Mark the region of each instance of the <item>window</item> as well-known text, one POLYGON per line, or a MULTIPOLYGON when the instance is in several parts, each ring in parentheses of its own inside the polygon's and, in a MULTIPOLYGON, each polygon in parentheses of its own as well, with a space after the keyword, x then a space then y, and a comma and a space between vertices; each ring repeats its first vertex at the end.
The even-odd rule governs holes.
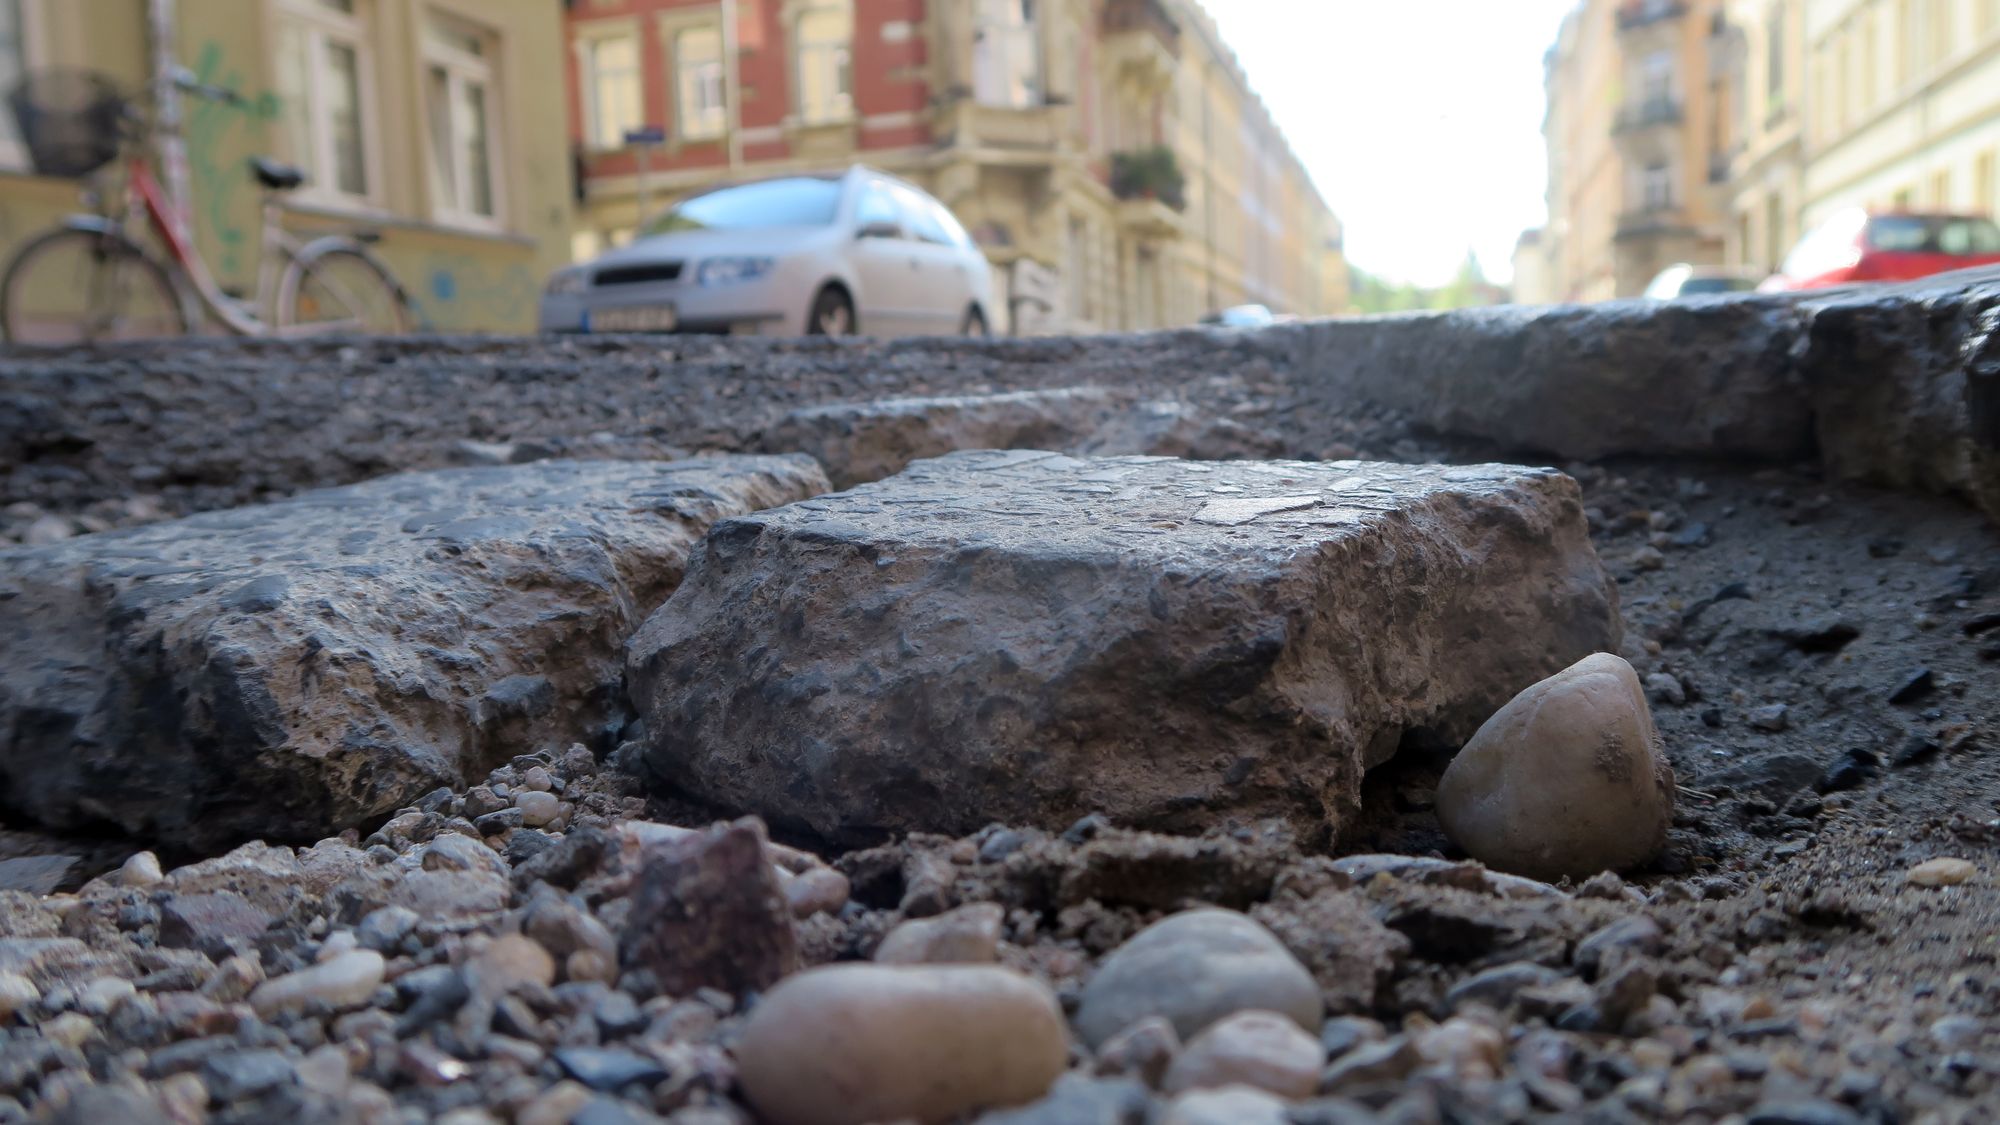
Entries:
POLYGON ((648 236, 685 230, 733 230, 788 227, 814 227, 832 224, 837 216, 841 193, 840 181, 820 177, 802 176, 753 182, 716 189, 687 199, 648 223, 644 231, 648 236))
POLYGON ((976 101, 988 105, 1021 108, 1042 104, 1044 92, 1038 30, 1036 20, 1036 0, 976 0, 973 55, 973 82, 976 101))
POLYGON ((921 193, 897 186, 894 190, 904 228, 920 241, 946 246, 955 245, 954 236, 944 220, 942 209, 921 193))
POLYGON ((369 103, 372 80, 372 56, 363 0, 284 0, 278 22, 276 71, 289 156, 307 172, 306 195, 334 201, 366 204, 376 192, 369 148, 374 125, 369 103))
POLYGON ((871 181, 865 188, 857 206, 856 229, 893 225, 900 231, 903 217, 887 185, 871 181))
POLYGON ((854 21, 851 5, 844 3, 820 3, 801 11, 795 23, 797 112, 803 123, 812 124, 843 120, 852 114, 851 49, 854 21))
POLYGON ((707 26, 681 30, 673 36, 676 109, 679 131, 685 138, 707 138, 721 135, 726 129, 726 99, 722 35, 719 27, 707 26))
POLYGON ((434 16, 424 42, 426 104, 434 210, 441 220, 490 227, 498 223, 495 80, 491 57, 494 51, 488 35, 457 21, 434 16))
MULTIPOLYGON (((12 90, 27 74, 34 53, 30 48, 32 19, 35 14, 31 0, 0 0, 0 90, 12 90)), ((30 162, 13 114, 0 105, 0 165, 12 169, 28 169, 30 162)))
POLYGON ((1928 58, 1933 66, 1940 65, 1954 54, 1953 26, 1953 11, 1955 4, 1950 0, 1931 0, 1928 12, 1928 58))
POLYGON ((1640 87, 1642 102, 1649 104, 1664 103, 1672 100, 1674 93, 1675 58, 1673 52, 1664 50, 1650 53, 1643 59, 1640 87))
POLYGON ((1974 163, 1973 178, 1974 191, 1973 210, 1981 213, 1992 214, 2000 200, 1996 198, 1996 156, 1991 150, 1978 155, 1974 163))
POLYGON ((1664 210, 1673 207, 1673 185, 1671 164, 1656 161, 1642 169, 1640 180, 1640 193, 1642 209, 1648 211, 1664 210))
POLYGON ((577 46, 584 103, 586 138, 595 148, 606 150, 623 148, 627 132, 644 124, 642 85, 637 36, 629 34, 580 37, 577 46))
POLYGON ((1950 169, 1941 169, 1932 174, 1930 186, 1930 204, 1938 210, 1949 210, 1952 206, 1953 177, 1950 169))

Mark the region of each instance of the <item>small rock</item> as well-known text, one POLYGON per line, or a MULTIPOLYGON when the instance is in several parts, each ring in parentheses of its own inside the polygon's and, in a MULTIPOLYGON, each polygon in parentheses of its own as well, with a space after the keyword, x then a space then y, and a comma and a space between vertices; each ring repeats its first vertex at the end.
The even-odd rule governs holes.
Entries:
POLYGON ((1359 1046, 1333 1062, 1322 1075, 1320 1088, 1323 1093, 1337 1093, 1344 1089, 1401 1081, 1423 1063, 1423 1057, 1408 1036, 1400 1035, 1386 1041, 1359 1046))
POLYGON ((658 1062, 627 1050, 583 1047, 569 1047, 554 1050, 553 1057, 564 1073, 591 1089, 607 1093, 615 1093, 635 1084, 651 1085, 666 1079, 668 1071, 658 1062))
POLYGON ((1907 872, 1907 881, 1918 886, 1935 887, 1958 885, 1970 879, 1976 872, 1975 865, 1966 860, 1957 858, 1936 858, 1916 865, 1907 872))
POLYGON ((372 911, 362 919, 356 930, 356 938, 362 947, 387 954, 397 948, 419 923, 420 917, 413 911, 403 906, 388 906, 372 911))
POLYGON ((336 1009, 358 1006, 367 1002, 384 978, 385 964, 382 955, 371 950, 355 950, 333 960, 266 981, 250 992, 249 1002, 259 1015, 267 1019, 319 1002, 336 1009))
POLYGON ((555 963, 549 952, 531 938, 516 934, 506 934, 497 938, 474 954, 466 963, 465 972, 468 987, 476 994, 495 998, 523 987, 546 987, 554 983, 555 963))
POLYGON ((1934 673, 1928 668, 1918 668, 1909 673, 1889 694, 1888 702, 1894 705, 1899 705, 1916 702, 1932 694, 1936 685, 1934 673))
POLYGON ((1365 1017, 1343 1016, 1327 1020, 1320 1033, 1321 1043, 1329 1058, 1336 1059, 1366 1044, 1383 1042, 1387 1039, 1386 1030, 1379 1022, 1365 1017))
POLYGON ((1687 701, 1684 687, 1678 678, 1668 673, 1654 673, 1646 677, 1644 682, 1647 695, 1653 702, 1676 706, 1682 705, 1687 701))
POLYGON ((1150 1099, 1146 1086, 1131 1078, 1094 1078, 1072 1071, 1059 1078, 1046 1099, 1024 1107, 987 1113, 975 1119, 974 1125, 1139 1125, 1146 1120, 1150 1099))
POLYGON ((0 891, 19 891, 34 895, 45 895, 54 893, 77 874, 82 857, 74 855, 34 855, 0 860, 0 891))
POLYGON ((514 806, 521 811, 523 820, 527 826, 540 828, 556 820, 562 812, 563 802, 554 794, 545 790, 523 789, 515 793, 514 806))
POLYGON ((1098 1049, 1095 1061, 1095 1072, 1102 1075, 1128 1075, 1138 1078, 1150 1087, 1159 1087, 1182 1045, 1171 1023, 1158 1015, 1141 1019, 1109 1039, 1098 1049))
POLYGON ((4 1021, 18 1011, 31 1007, 41 1001, 41 992, 27 977, 11 972, 0 972, 0 1021, 4 1021))
POLYGON ((1532 962, 1513 962, 1484 970, 1455 984, 1446 994, 1446 1006, 1455 1009, 1467 1003, 1479 1003, 1504 1011, 1512 1004, 1517 994, 1526 989, 1548 986, 1563 978, 1560 972, 1532 962))
POLYGON ((876 951, 874 961, 887 964, 947 963, 992 963, 999 960, 998 945, 1005 914, 1004 908, 994 903, 978 903, 960 907, 935 917, 905 921, 890 931, 876 951))
POLYGON ((1872 751, 1856 747, 1846 751, 1828 767, 1814 785, 1820 794, 1840 792, 1858 787, 1880 774, 1880 760, 1872 751))
POLYGON ((261 935, 272 923, 274 917, 243 896, 229 891, 219 891, 211 893, 173 894, 160 897, 159 943, 170 947, 195 949, 213 958, 226 957, 235 949, 261 935))
POLYGON ((1439 1069, 1460 1082, 1491 1080, 1498 1077, 1504 1064, 1505 1038, 1499 1031, 1483 1023, 1460 1017, 1455 1017, 1418 1033, 1412 1038, 1416 1051, 1426 1064, 1439 1069))
POLYGON ((1320 990, 1310 972, 1263 926, 1245 915, 1220 909, 1198 909, 1171 915, 1142 931, 1107 957, 1083 990, 1074 1022, 1079 1036, 1093 1049, 1139 1019, 1154 1015, 1164 1016, 1186 1040, 1213 1023, 1234 1012, 1254 1009, 1280 1012, 1306 1029, 1317 1031, 1324 1008, 1320 990))
POLYGON ((1539 879, 1580 878, 1637 864, 1660 850, 1673 817, 1674 781, 1636 673, 1623 658, 1602 652, 1524 690, 1482 725, 1446 770, 1439 784, 1436 813, 1445 832, 1466 852, 1490 866, 1539 879))
POLYGON ((1649 956, 1658 952, 1664 944, 1664 934, 1658 923, 1646 914, 1635 914, 1605 925, 1579 941, 1571 960, 1583 972, 1593 974, 1613 968, 1625 958, 1636 955, 1649 956))
POLYGON ((925 1122, 949 1120, 979 1109, 1025 1104, 1043 1096, 1065 1068, 1069 1049, 1060 1006, 1046 985, 1010 970, 984 966, 902 966, 838 964, 803 971, 780 982, 753 1008, 735 1049, 740 1085, 748 1101, 775 1125, 848 1125, 913 1118, 925 1122))
POLYGON ((21 542, 27 547, 44 546, 68 540, 74 536, 75 531, 69 520, 55 514, 45 514, 31 521, 22 534, 21 542))
POLYGON ((104 977, 91 982, 78 993, 78 1007, 86 1013, 100 1017, 108 1015, 137 993, 131 981, 115 977, 104 977))
POLYGON ((553 1086, 538 1096, 516 1114, 516 1125, 570 1125, 576 1113, 593 1099, 592 1091, 580 1082, 566 1080, 553 1086))
POLYGON ((202 1063, 202 1076, 205 1086, 217 1101, 227 1103, 256 1096, 297 1081, 297 1072, 292 1062, 280 1051, 268 1049, 221 1052, 210 1056, 202 1063))
POLYGON ((129 857, 119 869, 119 881, 124 887, 144 888, 159 884, 164 878, 158 856, 151 851, 141 851, 129 857))
POLYGON ((851 891, 848 877, 837 870, 824 866, 814 866, 799 874, 781 870, 780 876, 786 898, 790 904, 795 918, 804 919, 819 914, 836 914, 847 904, 851 891))
POLYGON ((1765 1101, 1752 1108, 1745 1125, 1863 1125, 1864 1119, 1845 1107, 1835 1103, 1817 1100, 1765 1101))
POLYGON ((1218 1089, 1197 1090, 1182 1094, 1169 1104, 1160 1120, 1161 1125, 1286 1125, 1290 1120, 1285 1102, 1264 1091, 1246 1086, 1232 1086, 1218 1089))
POLYGON ((1190 1042, 1170 1066, 1162 1088, 1169 1093, 1237 1085, 1253 1086, 1288 1099, 1306 1098, 1316 1092, 1325 1058, 1321 1043, 1286 1016, 1264 1011, 1243 1011, 1218 1020, 1190 1042))
POLYGON ((1747 719, 1750 725, 1755 729, 1771 733, 1781 732, 1788 729, 1790 706, 1780 703, 1755 708, 1748 712, 1747 719))
POLYGON ((715 987, 731 993, 766 990, 797 965, 798 945, 790 907, 776 872, 766 858, 766 835, 761 821, 750 818, 647 847, 619 945, 621 965, 652 971, 660 989, 672 995, 685 995, 703 987, 715 987))
POLYGON ((1629 565, 1636 571, 1645 572, 1661 570, 1665 565, 1667 557, 1658 549, 1649 545, 1637 548, 1629 558, 1629 565))

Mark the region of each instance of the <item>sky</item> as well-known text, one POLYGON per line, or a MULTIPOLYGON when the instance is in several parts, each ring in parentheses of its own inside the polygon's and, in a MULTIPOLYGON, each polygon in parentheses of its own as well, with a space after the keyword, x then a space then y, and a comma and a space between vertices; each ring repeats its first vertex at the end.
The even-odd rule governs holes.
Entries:
POLYGON ((1541 60, 1573 0, 1203 0, 1295 152, 1343 224, 1348 261, 1360 268, 1398 280, 1434 286, 1452 278, 1470 247, 1494 281, 1511 279, 1511 253, 1520 232, 1544 222, 1546 166, 1540 128, 1544 107, 1541 60))

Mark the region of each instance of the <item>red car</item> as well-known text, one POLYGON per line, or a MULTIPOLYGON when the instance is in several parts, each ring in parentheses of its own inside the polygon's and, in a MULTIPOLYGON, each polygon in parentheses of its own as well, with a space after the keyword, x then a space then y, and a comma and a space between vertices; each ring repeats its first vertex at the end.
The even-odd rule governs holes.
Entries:
POLYGON ((2000 226, 1984 216, 1898 213, 1871 214, 1859 208, 1838 212, 1801 240, 1781 266, 1779 273, 1759 287, 1764 291, 1822 288, 1864 282, 1911 280, 1967 267, 2000 263, 2000 226))

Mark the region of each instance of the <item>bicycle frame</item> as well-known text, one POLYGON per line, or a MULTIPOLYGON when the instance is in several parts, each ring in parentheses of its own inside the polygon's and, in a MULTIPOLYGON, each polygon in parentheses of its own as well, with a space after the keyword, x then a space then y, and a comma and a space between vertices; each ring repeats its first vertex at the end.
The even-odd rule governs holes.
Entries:
POLYGON ((144 156, 133 156, 127 163, 127 195, 135 198, 166 249, 177 279, 189 288, 205 310, 230 331, 242 336, 305 334, 323 329, 296 327, 282 332, 275 327, 274 304, 277 285, 284 261, 298 257, 305 247, 282 230, 279 205, 267 194, 263 202, 258 273, 255 296, 246 302, 225 294, 181 225, 173 219, 172 204, 144 156))

